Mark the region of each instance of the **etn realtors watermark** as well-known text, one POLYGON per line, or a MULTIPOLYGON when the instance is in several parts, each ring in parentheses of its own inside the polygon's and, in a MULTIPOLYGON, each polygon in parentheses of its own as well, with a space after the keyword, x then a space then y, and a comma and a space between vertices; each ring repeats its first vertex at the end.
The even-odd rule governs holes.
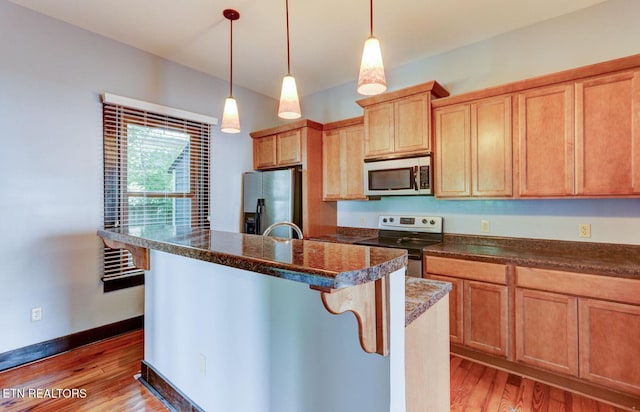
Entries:
POLYGON ((86 389, 78 388, 2 388, 0 391, 0 398, 5 399, 35 398, 36 399, 84 399, 87 397, 87 393, 86 389))

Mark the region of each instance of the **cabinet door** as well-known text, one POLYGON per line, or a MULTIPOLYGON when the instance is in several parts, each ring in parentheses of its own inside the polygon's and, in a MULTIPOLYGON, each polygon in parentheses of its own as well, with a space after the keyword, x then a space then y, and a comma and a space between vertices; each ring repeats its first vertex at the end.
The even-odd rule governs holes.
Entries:
POLYGON ((560 85, 529 90, 518 94, 518 112, 519 178, 519 195, 524 196, 561 196, 573 194, 574 172, 574 139, 573 126, 574 120, 573 85, 560 85))
POLYGON ((511 96, 488 99, 477 102, 471 104, 471 192, 473 196, 512 196, 512 177, 513 173, 512 158, 512 109, 511 96))
POLYGON ((559 294, 517 288, 515 304, 515 326, 516 360, 546 369, 571 375, 578 376, 578 341, 577 298, 559 294))
POLYGON ((449 295, 449 320, 450 342, 452 343, 463 344, 463 280, 455 278, 430 274, 426 274, 428 278, 441 281, 452 283, 452 289, 449 295))
POLYGON ((418 95, 413 97, 402 99, 394 102, 394 152, 398 153, 424 151, 430 150, 429 125, 429 97, 426 95, 418 95))
POLYGON ((434 111, 435 131, 435 177, 436 181, 435 188, 435 195, 441 197, 463 197, 470 196, 471 192, 470 178, 471 170, 470 147, 470 107, 466 104, 437 109, 434 111))
POLYGON ((275 167, 277 163, 276 158, 276 135, 253 139, 253 163, 254 169, 259 169, 275 167))
POLYGON ((640 358, 640 307, 630 305, 580 298, 579 303, 580 361, 580 376, 584 379, 628 392, 640 394, 640 369, 638 362, 640 358))
POLYGON ((343 190, 340 196, 344 199, 366 199, 364 192, 363 162, 364 158, 364 127, 361 125, 349 127, 344 131, 342 155, 343 182, 342 184, 343 190))
POLYGON ((278 167, 279 166, 300 164, 302 162, 301 149, 301 130, 298 129, 283 133, 277 135, 277 154, 276 158, 278 167))
POLYGON ((631 71, 624 73, 597 77, 576 83, 576 121, 577 193, 581 195, 620 195, 640 193, 640 71, 631 71))
POLYGON ((464 329, 463 333, 464 345, 489 353, 505 357, 509 356, 508 345, 508 291, 507 286, 464 280, 464 329))
POLYGON ((339 129, 326 131, 323 136, 323 200, 337 200, 341 198, 341 177, 342 173, 341 156, 341 133, 339 129))
POLYGON ((387 102, 374 105, 366 108, 364 112, 365 136, 365 157, 373 157, 392 153, 394 149, 394 132, 393 109, 393 102, 387 102))

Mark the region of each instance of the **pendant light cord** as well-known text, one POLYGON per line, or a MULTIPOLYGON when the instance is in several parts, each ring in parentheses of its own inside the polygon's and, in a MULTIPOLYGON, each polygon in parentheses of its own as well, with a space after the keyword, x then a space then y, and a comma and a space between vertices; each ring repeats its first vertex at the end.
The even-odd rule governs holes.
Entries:
POLYGON ((370 37, 373 37, 373 0, 370 0, 370 37))
POLYGON ((230 87, 229 97, 232 97, 233 71, 233 31, 232 24, 233 26, 233 21, 234 20, 230 19, 230 71, 230 76, 229 89, 230 87))
POLYGON ((287 75, 289 76, 291 75, 290 66, 290 54, 289 33, 289 17, 288 0, 286 0, 286 23, 287 43, 287 75))

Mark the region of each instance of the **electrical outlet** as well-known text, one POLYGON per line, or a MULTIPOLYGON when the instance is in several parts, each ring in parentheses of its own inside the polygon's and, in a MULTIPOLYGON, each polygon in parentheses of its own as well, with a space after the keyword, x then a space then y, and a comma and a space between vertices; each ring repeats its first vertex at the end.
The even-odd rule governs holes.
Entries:
POLYGON ((199 354, 198 364, 199 374, 199 375, 203 377, 206 376, 206 359, 205 355, 201 354, 199 354))
POLYGON ((490 221, 485 219, 482 219, 480 223, 480 231, 483 233, 489 233, 490 231, 490 221))
POLYGON ((42 319, 42 309, 41 307, 31 308, 31 321, 34 322, 41 321, 42 319))
POLYGON ((366 223, 366 217, 362 216, 360 218, 360 223, 361 225, 365 225, 366 223))
POLYGON ((590 238, 591 236, 591 228, 590 224, 579 224, 579 237, 582 238, 590 238))

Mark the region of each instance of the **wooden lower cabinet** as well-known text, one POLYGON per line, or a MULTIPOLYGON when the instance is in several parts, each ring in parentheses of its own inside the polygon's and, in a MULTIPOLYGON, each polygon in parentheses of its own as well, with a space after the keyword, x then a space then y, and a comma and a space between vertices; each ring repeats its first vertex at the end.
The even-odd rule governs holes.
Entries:
POLYGON ((560 294, 516 288, 515 297, 515 320, 516 360, 552 371, 578 376, 578 309, 577 298, 560 294))
POLYGON ((464 344, 469 347, 493 354, 506 357, 509 355, 508 344, 508 290, 507 286, 475 281, 464 280, 464 333, 464 344))
POLYGON ((434 275, 429 275, 429 278, 440 281, 448 282, 452 284, 452 289, 449 295, 449 323, 450 343, 463 344, 463 294, 463 280, 461 279, 446 276, 434 275))
POLYGON ((580 375, 583 379, 609 387, 640 395, 640 307, 626 304, 581 298, 579 302, 580 360, 580 375))
POLYGON ((506 265, 467 260, 426 256, 424 269, 425 277, 452 283, 452 290, 449 295, 450 329, 450 343, 461 344, 468 347, 502 357, 509 357, 511 352, 509 333, 509 306, 506 265))
POLYGON ((640 280, 636 279, 580 273, 427 255, 424 259, 424 273, 427 278, 452 283, 452 290, 449 296, 449 321, 451 349, 453 353, 561 387, 627 407, 640 409, 640 280))

